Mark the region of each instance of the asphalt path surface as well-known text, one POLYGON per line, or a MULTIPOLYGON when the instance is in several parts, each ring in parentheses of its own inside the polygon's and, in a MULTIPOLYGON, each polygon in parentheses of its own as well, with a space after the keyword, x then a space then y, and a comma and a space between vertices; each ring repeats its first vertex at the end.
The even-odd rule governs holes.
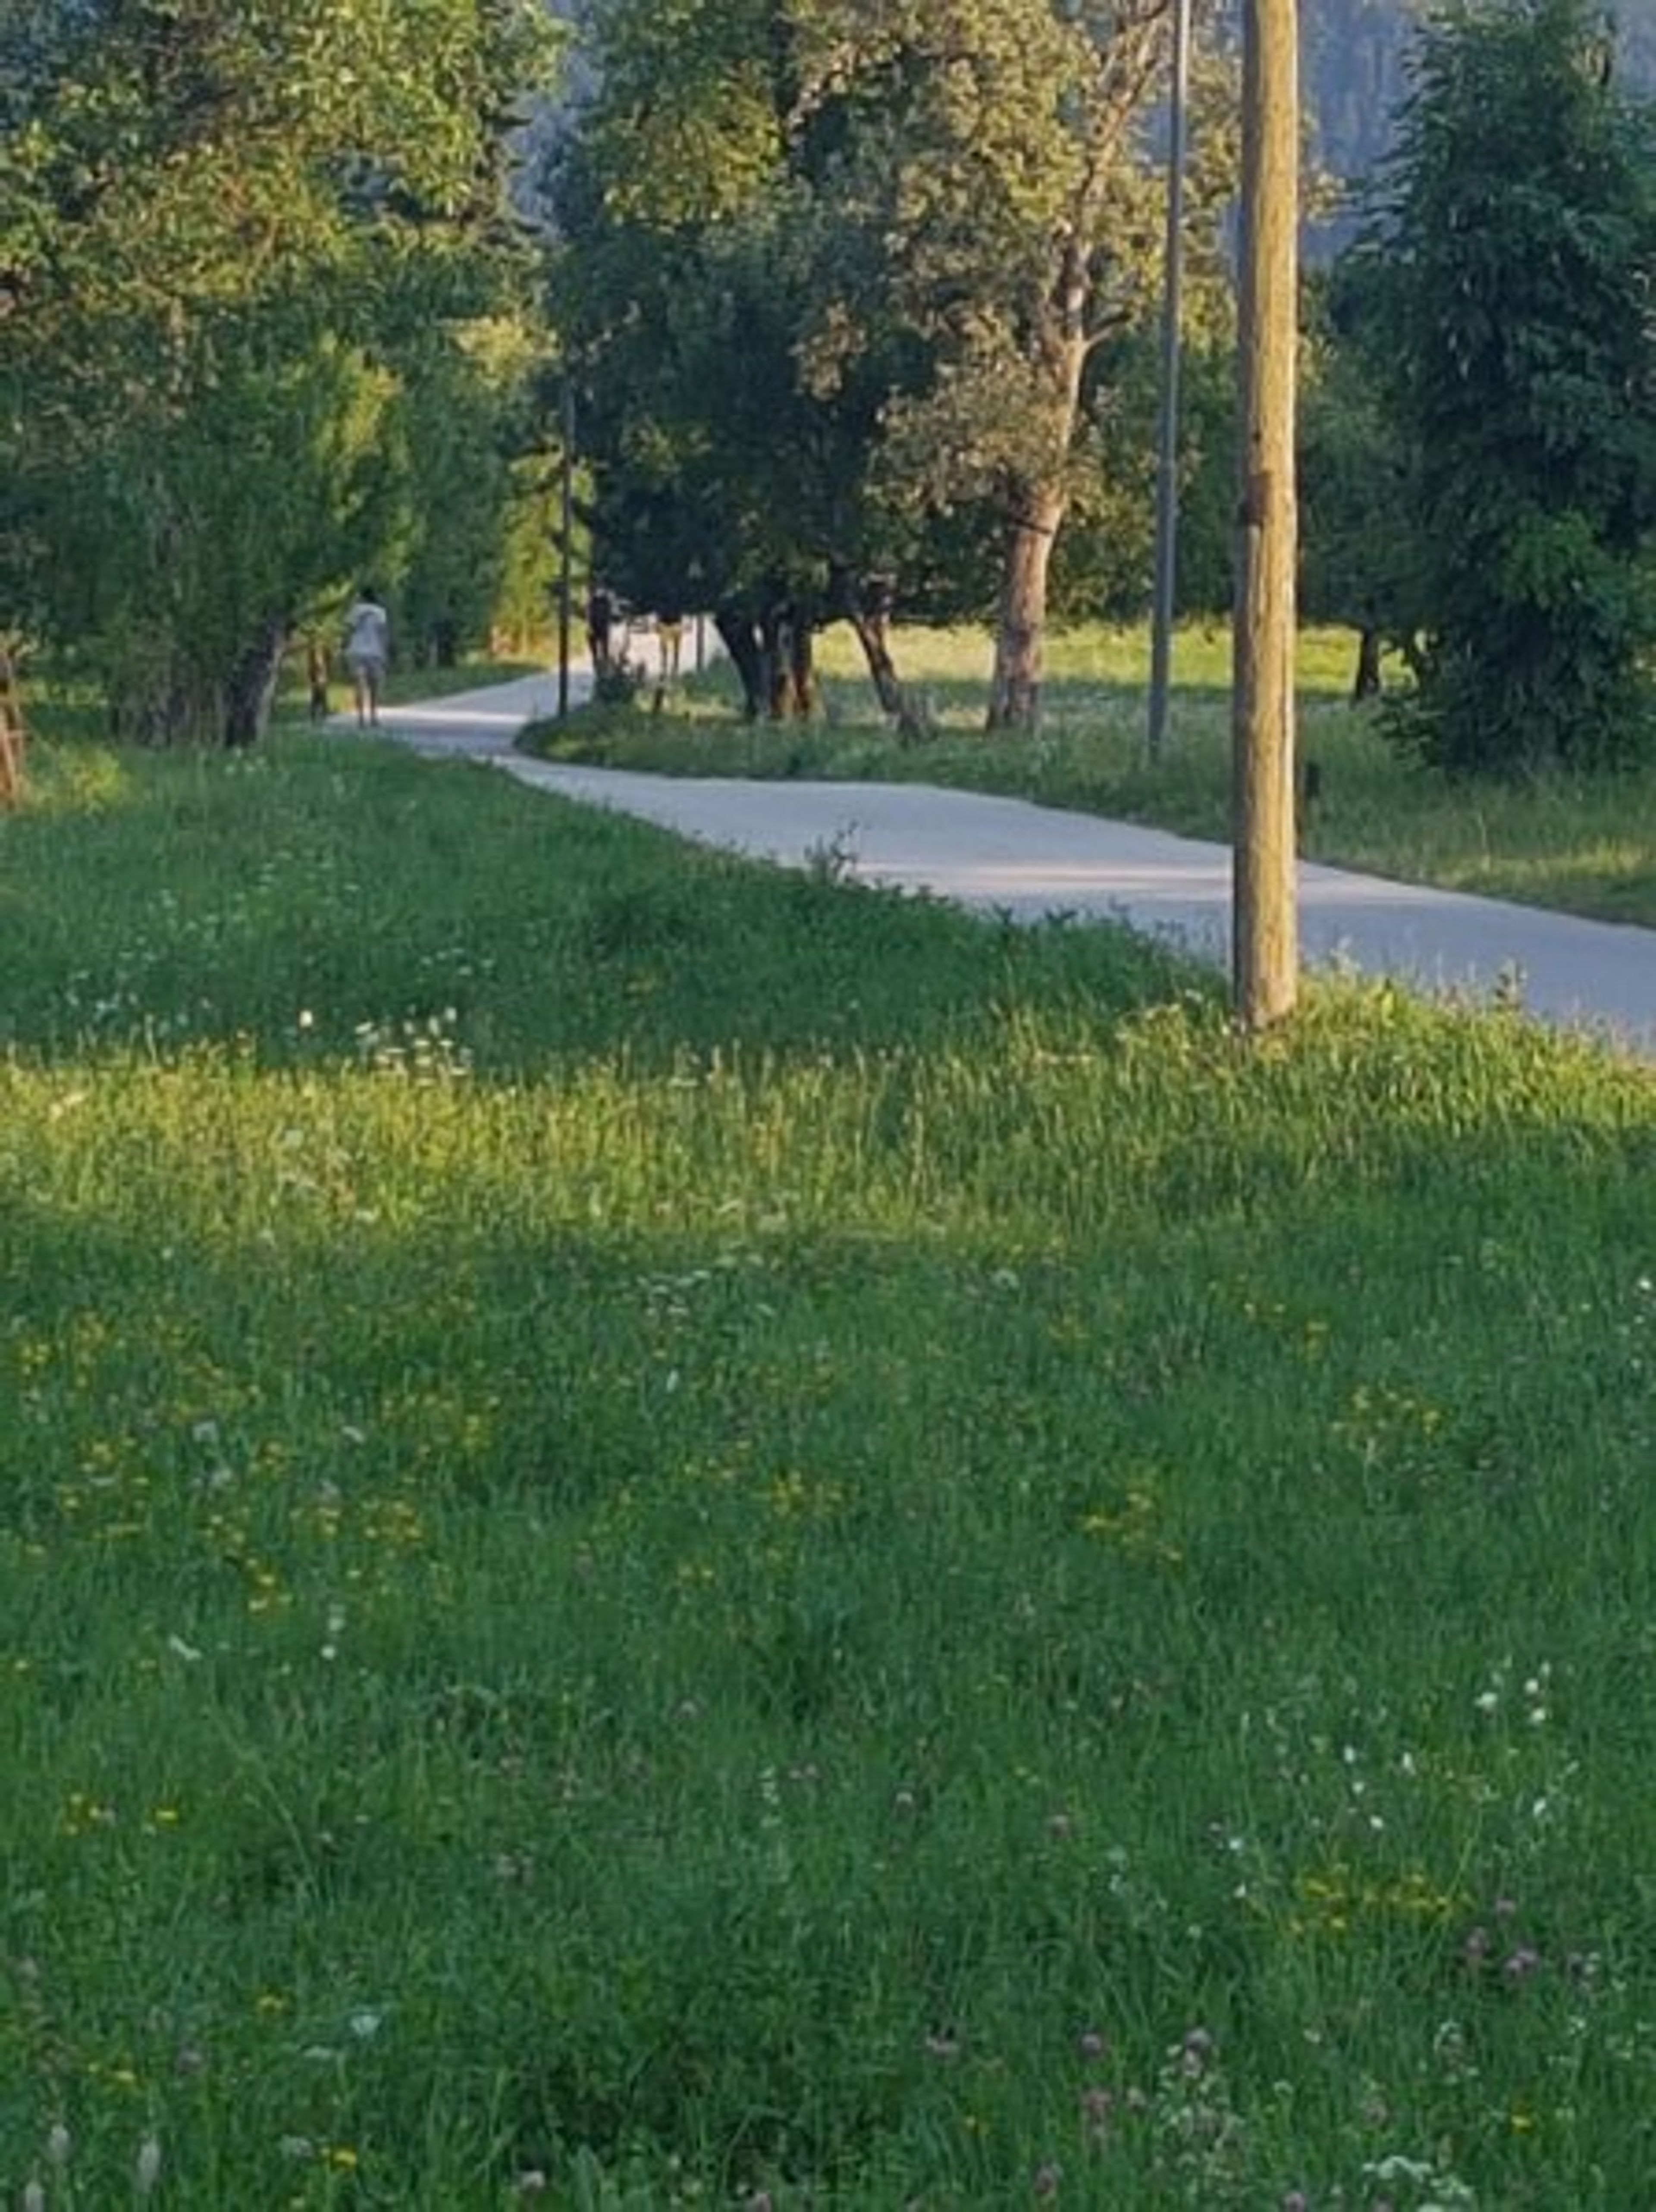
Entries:
MULTIPOLYGON (((829 854, 852 880, 924 891, 962 905, 1029 922, 1052 915, 1125 923, 1220 964, 1229 962, 1232 871, 1229 848, 1016 800, 915 785, 676 778, 535 761, 512 750, 523 722, 556 711, 556 679, 538 676, 443 700, 385 710, 381 730, 434 756, 470 757, 577 802, 617 810, 711 845, 792 867, 819 865, 829 854)), ((1646 1058, 1656 1058, 1656 931, 1583 920, 1305 862, 1298 870, 1302 964, 1391 977, 1416 990, 1482 1002, 1513 994, 1527 1012, 1557 1027, 1585 1030, 1646 1058)), ((590 680, 585 669, 572 672, 572 697, 584 696, 590 680)), ((632 641, 648 670, 652 640, 632 641)))

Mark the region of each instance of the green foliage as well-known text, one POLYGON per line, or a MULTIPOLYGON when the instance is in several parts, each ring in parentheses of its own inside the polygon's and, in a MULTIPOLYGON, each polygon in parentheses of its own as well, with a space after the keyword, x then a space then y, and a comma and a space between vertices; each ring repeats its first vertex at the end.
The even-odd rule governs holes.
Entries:
POLYGON ((15 2200, 125 2205, 148 2139, 165 2203, 493 2212, 507 2203, 1004 2208, 1033 2201, 1246 2212, 1289 2201, 1633 2208, 1648 2197, 1652 1854, 1648 1428, 1656 1116, 1648 1077, 1499 1017, 1468 1020, 1383 992, 1317 994, 1295 1033, 1250 1049, 1179 963, 1111 930, 1003 930, 914 901, 738 866, 460 768, 309 740, 238 759, 75 754, 77 789, 0 827, 9 1052, 0 1061, 0 1854, 8 1873, 0 2170, 15 2200))
POLYGON ((409 9, 383 0, 106 1, 31 13, 0 31, 0 222, 7 347, 0 362, 0 459, 19 518, 0 542, 0 592, 12 619, 90 650, 130 730, 149 736, 251 735, 285 630, 337 599, 363 568, 409 573, 416 629, 422 596, 441 605, 458 594, 458 575, 488 578, 506 492, 504 439, 516 402, 477 368, 471 334, 486 314, 507 313, 525 267, 509 246, 503 199, 512 103, 545 71, 549 23, 531 0, 422 0, 409 9))
POLYGON ((1410 647, 1429 623, 1424 593, 1422 534, 1413 493, 1410 448, 1386 407, 1387 356, 1394 328, 1387 286, 1374 256, 1356 247, 1308 288, 1303 321, 1299 404, 1300 606, 1309 622, 1342 621, 1410 647))
POLYGON ((434 341, 404 351, 394 425, 401 489, 400 533, 391 554, 395 625, 409 659, 438 663, 487 636, 495 623, 525 638, 543 629, 549 617, 555 564, 558 470, 532 402, 545 348, 519 313, 511 312, 440 330, 434 341))
POLYGON ((1648 106, 1629 100, 1611 81, 1609 48, 1582 0, 1535 0, 1532 5, 1448 21, 1423 33, 1392 180, 1381 262, 1390 403, 1410 461, 1408 489, 1419 520, 1419 586, 1430 624, 1419 701, 1406 732, 1434 762, 1470 770, 1597 765, 1643 747, 1648 736, 1641 663, 1656 629, 1644 544, 1656 507, 1656 358, 1645 300, 1656 270, 1656 155, 1648 106))
POLYGON ((606 580, 643 607, 755 598, 780 589, 823 595, 831 567, 877 565, 883 546, 864 484, 882 386, 869 380, 831 392, 801 363, 802 335, 810 328, 822 225, 807 152, 793 133, 791 27, 776 24, 777 70, 760 65, 771 46, 770 9, 683 5, 667 14, 639 0, 612 0, 595 15, 592 36, 604 59, 598 90, 557 156, 551 184, 561 232, 553 271, 555 309, 576 385, 579 448, 595 471, 593 521, 606 580))
MULTIPOLYGON (((986 609, 1001 586, 1011 537, 1046 503, 1083 516, 1092 550, 1122 515, 1141 537, 1149 502, 1132 441, 1143 436, 1143 380, 1124 408, 1111 390, 1157 304, 1162 181, 1141 126, 1162 57, 1161 12, 1051 6, 910 8, 819 0, 786 8, 606 0, 591 15, 600 83, 560 153, 554 186, 561 235, 554 284, 582 397, 582 444, 597 467, 595 526, 618 582, 640 600, 786 592, 830 606, 844 579, 895 574, 904 602, 941 614, 986 609)), ((1225 324, 1216 209, 1231 179, 1231 126, 1217 119, 1192 172, 1192 321, 1225 324)), ((1130 551, 1092 579, 1091 600, 1143 565, 1130 551)), ((1203 118, 1223 116, 1219 74, 1198 72, 1203 118)))
MULTIPOLYGON (((1363 183, 1378 170, 1393 145, 1397 115, 1407 94, 1409 47, 1424 11, 1415 0, 1325 0, 1302 23, 1301 79, 1316 155, 1325 168, 1351 188, 1332 210, 1334 238, 1349 243, 1363 183)), ((1617 70, 1635 90, 1647 92, 1656 86, 1656 8, 1652 0, 1622 0, 1606 16, 1613 16, 1617 37, 1617 70)))

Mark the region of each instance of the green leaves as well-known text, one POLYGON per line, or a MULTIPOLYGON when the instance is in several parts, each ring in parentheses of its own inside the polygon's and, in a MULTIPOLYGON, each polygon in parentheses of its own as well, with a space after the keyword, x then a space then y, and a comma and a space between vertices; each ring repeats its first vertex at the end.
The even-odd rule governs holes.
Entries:
POLYGON ((1384 313, 1383 386, 1407 463, 1420 529, 1417 561, 1429 630, 1420 721, 1430 756, 1453 768, 1592 765, 1625 756, 1646 742, 1648 730, 1639 671, 1653 632, 1653 607, 1641 571, 1656 493, 1656 358, 1647 304, 1656 274, 1656 148, 1649 108, 1623 95, 1611 81, 1596 21, 1580 0, 1531 0, 1531 5, 1448 22, 1423 35, 1384 209, 1390 228, 1378 265, 1384 313))
POLYGON ((429 377, 469 396, 487 445, 496 402, 481 383, 450 374, 464 325, 508 303, 527 274, 507 202, 513 118, 552 65, 555 27, 535 0, 100 0, 81 9, 33 8, 0 38, 0 461, 28 521, 0 545, 0 589, 15 615, 94 645, 116 690, 145 696, 140 720, 158 735, 214 726, 252 639, 274 637, 357 570, 419 540, 422 454, 399 427, 409 396, 429 377))
POLYGON ((642 591, 664 530, 713 591, 749 589, 779 574, 820 593, 835 572, 950 570, 956 606, 990 599, 1009 516, 1062 509, 1081 477, 1077 433, 1100 380, 1102 338, 1144 323, 1158 297, 1161 186, 1137 136, 1162 57, 1161 0, 1118 9, 1034 0, 599 0, 591 12, 599 80, 561 153, 553 185, 561 232, 553 283, 583 397, 584 446, 598 471, 598 526, 618 581, 642 591))

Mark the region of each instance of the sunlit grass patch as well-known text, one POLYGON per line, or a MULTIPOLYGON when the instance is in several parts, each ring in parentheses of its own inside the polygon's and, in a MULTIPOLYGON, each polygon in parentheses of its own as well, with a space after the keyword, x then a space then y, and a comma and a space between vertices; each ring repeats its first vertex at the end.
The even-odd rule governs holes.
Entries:
POLYGON ((931 905, 737 866, 476 772, 305 739, 246 763, 133 760, 122 805, 0 824, 20 961, 0 1067, 0 2181, 64 2201, 124 2203, 153 2142, 161 2195, 202 2205, 628 2203, 1202 2205, 1638 2204, 1653 2171, 1646 2089, 1656 2011, 1649 1924, 1650 1361, 1656 1354, 1656 1100, 1647 1073, 1501 1014, 1462 1018, 1380 988, 1318 990, 1293 1033, 1253 1048, 1234 1036, 1210 981, 1110 931, 999 929, 931 905))

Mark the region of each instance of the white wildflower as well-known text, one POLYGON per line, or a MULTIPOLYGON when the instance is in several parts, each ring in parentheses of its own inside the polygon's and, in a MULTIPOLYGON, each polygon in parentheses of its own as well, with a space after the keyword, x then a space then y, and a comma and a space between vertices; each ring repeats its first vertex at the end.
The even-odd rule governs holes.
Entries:
POLYGON ((153 2192, 159 2180, 162 2165, 162 2151, 157 2137, 152 2134, 145 2138, 140 2147, 135 2164, 134 2177, 135 2191, 141 2198, 153 2192))

